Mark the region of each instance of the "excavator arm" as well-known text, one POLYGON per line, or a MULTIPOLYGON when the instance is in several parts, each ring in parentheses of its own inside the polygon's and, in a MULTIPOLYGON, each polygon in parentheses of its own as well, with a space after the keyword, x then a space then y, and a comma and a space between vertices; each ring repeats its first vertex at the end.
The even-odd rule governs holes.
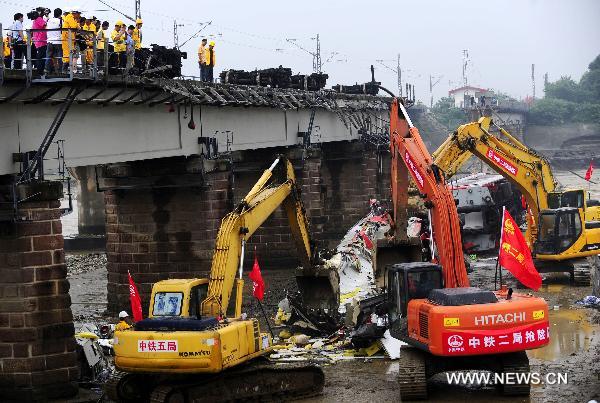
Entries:
POLYGON ((217 316, 227 313, 234 287, 236 291, 236 299, 235 316, 239 316, 241 307, 241 294, 243 285, 242 276, 242 267, 245 243, 279 206, 283 205, 286 211, 294 240, 297 246, 301 264, 307 268, 311 263, 311 243, 308 230, 308 222, 298 190, 295 176, 291 162, 285 161, 286 180, 278 186, 269 186, 274 170, 280 159, 278 158, 263 174, 259 180, 234 210, 223 218, 217 236, 210 274, 207 298, 202 302, 202 315, 217 316), (239 270, 239 279, 235 278, 239 270))
POLYGON ((548 194, 555 191, 557 184, 548 161, 523 144, 503 129, 496 126, 502 137, 491 133, 489 128, 494 125, 490 117, 482 117, 477 121, 460 126, 433 154, 434 165, 442 171, 447 179, 451 178, 473 154, 517 186, 525 198, 531 210, 529 216, 527 237, 532 244, 537 237, 537 226, 535 222, 540 210, 548 208, 548 194))
MULTIPOLYGON (((425 205, 430 209, 430 218, 433 231, 432 237, 437 253, 433 251, 442 267, 446 288, 469 287, 469 282, 466 271, 463 253, 459 219, 454 198, 446 185, 443 172, 433 165, 433 160, 422 140, 418 130, 412 123, 403 105, 395 98, 392 103, 390 115, 390 148, 393 168, 400 169, 404 166, 408 171, 425 201, 425 205)), ((393 194, 394 210, 401 208, 396 199, 401 189, 397 189, 393 194)), ((396 173, 400 178, 402 173, 396 173)))

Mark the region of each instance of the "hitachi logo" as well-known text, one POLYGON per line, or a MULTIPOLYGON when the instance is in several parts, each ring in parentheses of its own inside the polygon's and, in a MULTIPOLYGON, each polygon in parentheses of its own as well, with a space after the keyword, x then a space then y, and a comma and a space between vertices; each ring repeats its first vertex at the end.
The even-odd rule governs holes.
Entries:
POLYGON ((507 323, 524 322, 526 319, 526 312, 516 312, 514 313, 501 314, 493 315, 483 315, 475 318, 475 325, 479 326, 484 325, 491 325, 507 323))

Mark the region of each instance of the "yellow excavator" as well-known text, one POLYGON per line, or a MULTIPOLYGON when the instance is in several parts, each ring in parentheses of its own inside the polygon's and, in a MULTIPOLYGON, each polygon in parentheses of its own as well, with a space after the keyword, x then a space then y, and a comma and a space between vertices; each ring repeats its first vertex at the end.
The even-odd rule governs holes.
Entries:
POLYGON ((519 188, 528 205, 526 238, 534 254, 537 269, 541 272, 569 272, 574 283, 582 285, 590 285, 590 273, 597 264, 600 253, 600 202, 589 199, 585 189, 572 189, 560 190, 549 163, 545 158, 521 142, 501 127, 495 124, 491 117, 483 116, 478 121, 459 126, 433 154, 434 164, 449 179, 474 155, 519 188))
POLYGON ((250 237, 281 204, 285 208, 302 265, 309 268, 314 260, 308 228, 308 224, 292 165, 288 160, 284 162, 284 179, 280 185, 273 185, 270 180, 281 158, 277 158, 234 210, 223 218, 217 237, 209 279, 170 279, 154 283, 147 318, 136 323, 133 329, 114 333, 115 366, 119 371, 107 382, 106 393, 112 400, 123 402, 151 402, 156 403, 198 401, 278 400, 310 396, 321 392, 324 384, 324 375, 319 366, 308 364, 273 364, 262 358, 273 350, 271 335, 261 330, 258 320, 242 314, 242 294, 244 282, 242 276, 245 244, 250 237))

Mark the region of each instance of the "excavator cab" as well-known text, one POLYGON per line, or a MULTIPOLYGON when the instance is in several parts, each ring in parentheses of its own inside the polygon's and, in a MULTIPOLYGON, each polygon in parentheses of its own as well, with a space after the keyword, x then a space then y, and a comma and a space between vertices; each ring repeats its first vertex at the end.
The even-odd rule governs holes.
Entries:
POLYGON ((388 302, 390 321, 394 322, 401 317, 406 317, 408 304, 410 300, 427 298, 432 289, 443 289, 442 269, 439 265, 428 262, 410 262, 391 265, 387 267, 387 278, 388 302))
POLYGON ((549 209, 556 209, 564 207, 584 208, 585 195, 583 190, 570 190, 572 191, 556 192, 549 192, 547 200, 549 209))
POLYGON ((538 238, 535 244, 535 251, 539 254, 558 254, 570 248, 579 238, 582 232, 582 223, 580 211, 576 206, 571 207, 564 207, 548 210, 541 210, 539 218, 539 233, 538 238))

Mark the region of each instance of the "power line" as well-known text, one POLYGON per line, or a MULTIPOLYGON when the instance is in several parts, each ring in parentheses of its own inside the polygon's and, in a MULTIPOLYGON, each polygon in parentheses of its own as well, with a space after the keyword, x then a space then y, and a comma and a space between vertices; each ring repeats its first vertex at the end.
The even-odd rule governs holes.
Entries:
POLYGON ((316 41, 316 50, 317 51, 313 52, 303 47, 297 43, 297 39, 293 38, 286 38, 286 41, 291 44, 292 44, 298 48, 309 54, 313 57, 313 71, 316 73, 322 73, 322 67, 323 65, 321 57, 320 37, 318 33, 315 38, 310 38, 316 41))
POLYGON ((211 21, 207 23, 196 32, 179 46, 180 47, 182 47, 192 39, 197 37, 198 34, 204 30, 204 29, 212 24, 212 21, 211 21))

